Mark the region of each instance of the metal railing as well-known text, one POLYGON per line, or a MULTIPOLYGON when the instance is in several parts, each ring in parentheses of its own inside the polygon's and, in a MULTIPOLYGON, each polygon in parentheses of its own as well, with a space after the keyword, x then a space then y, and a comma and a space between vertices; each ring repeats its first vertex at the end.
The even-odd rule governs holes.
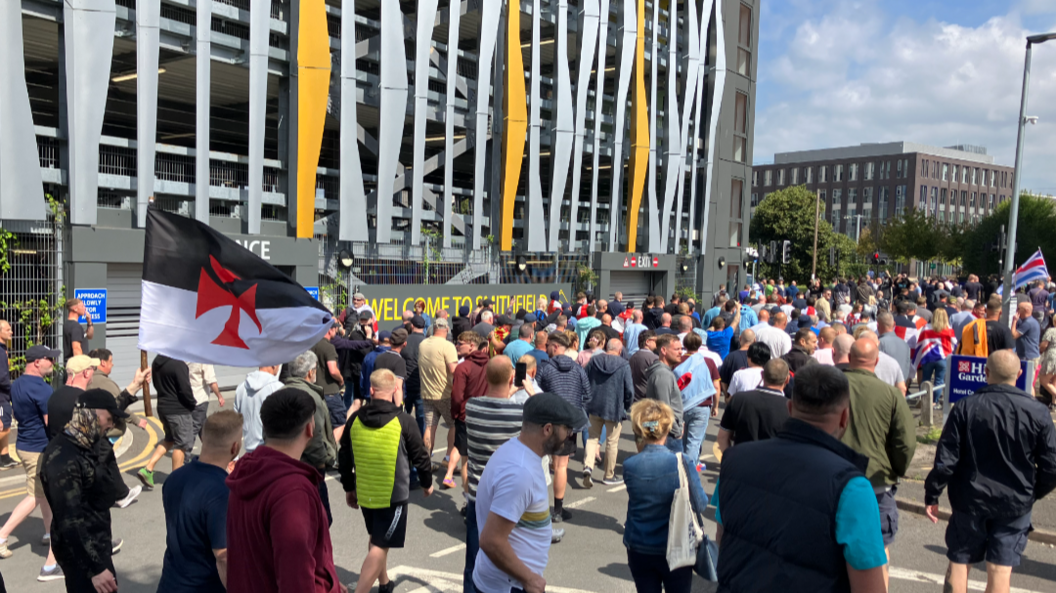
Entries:
MULTIPOLYGON (((909 400, 921 397, 929 392, 925 389, 922 390, 905 396, 906 400, 909 400)), ((932 394, 940 392, 944 390, 946 386, 944 385, 940 385, 936 386, 932 386, 932 394)), ((922 386, 929 384, 929 382, 925 382, 922 386)))

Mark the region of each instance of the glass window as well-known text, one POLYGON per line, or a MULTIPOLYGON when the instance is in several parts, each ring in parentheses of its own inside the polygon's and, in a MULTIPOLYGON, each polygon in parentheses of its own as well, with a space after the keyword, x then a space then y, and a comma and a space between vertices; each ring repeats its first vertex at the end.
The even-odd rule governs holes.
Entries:
POLYGON ((739 16, 738 37, 737 72, 742 75, 748 76, 750 71, 751 61, 752 8, 741 3, 739 16))
POLYGON ((944 181, 948 181, 948 178, 949 166, 947 163, 943 163, 942 166, 942 180, 944 181))
POLYGON ((889 199, 888 192, 888 188, 884 187, 877 188, 878 198, 878 207, 880 220, 886 220, 888 215, 888 203, 889 199))
POLYGON ((827 166, 820 166, 819 169, 818 179, 821 184, 827 182, 827 174, 828 170, 827 166))
POLYGON ((843 181, 844 166, 841 164, 835 166, 834 177, 834 181, 839 182, 843 181))
POLYGON ((856 181, 858 177, 858 173, 859 165, 855 163, 851 163, 853 164, 848 165, 848 175, 849 181, 856 181))
POLYGON ((864 205, 869 206, 872 202, 872 197, 873 187, 866 187, 862 189, 862 201, 864 205))
POLYGON ((730 237, 729 247, 740 247, 741 237, 742 223, 738 221, 731 221, 729 225, 730 237))
POLYGON ((977 180, 980 169, 978 168, 973 168, 971 178, 971 182, 972 186, 977 184, 977 180))
POLYGON ((990 196, 989 205, 989 210, 991 211, 994 209, 995 205, 995 198, 996 198, 995 194, 991 194, 990 196))
POLYGON ((875 171, 875 163, 869 162, 865 164, 865 171, 864 180, 873 180, 875 171))
POLYGON ((945 206, 947 202, 947 190, 946 188, 942 188, 940 192, 940 204, 941 206, 945 206))
POLYGON ((951 181, 955 183, 958 181, 958 172, 959 168, 958 165, 954 164, 953 166, 952 164, 951 177, 951 181))
POLYGON ((962 191, 961 194, 960 206, 963 207, 966 205, 968 192, 966 191, 962 191))
POLYGON ((758 193, 752 193, 751 196, 751 207, 755 208, 758 204, 758 193))
POLYGON ((832 200, 834 208, 838 208, 842 207, 842 190, 838 189, 832 189, 832 200))
POLYGON ((731 185, 731 204, 730 215, 731 219, 738 219, 742 218, 743 188, 743 181, 739 179, 733 179, 731 185))
POLYGON ((791 169, 791 185, 799 185, 799 169, 800 168, 796 167, 791 169))
POLYGON ((813 183, 813 168, 807 167, 804 171, 805 183, 809 184, 813 183))
POLYGON ((977 192, 972 192, 970 201, 969 206, 970 209, 974 209, 976 205, 977 197, 977 192))
MULTIPOLYGON (((896 186, 895 207, 895 212, 896 216, 900 216, 904 214, 905 206, 905 190, 906 186, 896 186)), ((889 188, 886 187, 881 190, 886 194, 889 188)))
POLYGON ((773 177, 772 176, 773 172, 770 170, 766 170, 764 173, 764 186, 768 187, 772 185, 772 181, 773 177))
POLYGON ((785 184, 786 170, 781 168, 778 172, 778 185, 780 186, 784 186, 785 184))
POLYGON ((734 160, 737 162, 746 162, 747 142, 746 134, 747 130, 748 106, 747 108, 748 97, 746 94, 738 92, 736 95, 735 106, 735 127, 733 141, 734 160))
POLYGON ((962 168, 962 174, 961 181, 964 185, 968 183, 969 171, 970 167, 964 166, 962 168))
POLYGON ((752 185, 754 186, 758 186, 759 174, 759 170, 754 170, 753 173, 752 180, 753 178, 752 185))

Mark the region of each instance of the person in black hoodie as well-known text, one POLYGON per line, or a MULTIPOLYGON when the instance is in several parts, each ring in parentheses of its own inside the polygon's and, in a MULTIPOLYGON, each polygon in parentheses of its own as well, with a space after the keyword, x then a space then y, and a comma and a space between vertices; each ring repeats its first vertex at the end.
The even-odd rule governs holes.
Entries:
POLYGON ((375 581, 379 582, 378 593, 391 593, 395 586, 386 573, 388 548, 402 548, 405 542, 410 484, 410 466, 414 466, 425 497, 433 493, 430 457, 414 419, 394 402, 396 383, 395 375, 387 369, 379 369, 370 375, 371 400, 349 417, 341 438, 338 462, 342 485, 346 493, 346 503, 353 509, 361 508, 369 538, 368 552, 361 569, 356 593, 369 592, 375 581), (356 455, 362 462, 357 468, 356 455))
POLYGON ((458 316, 452 320, 452 330, 449 334, 449 337, 452 341, 466 331, 471 331, 473 325, 469 317, 470 307, 466 305, 462 305, 458 311, 458 316))
POLYGON ((155 484, 153 472, 155 466, 168 451, 172 451, 172 472, 183 466, 186 455, 191 452, 196 438, 193 428, 191 413, 197 406, 189 380, 189 371, 187 363, 158 354, 152 364, 152 381, 157 394, 156 409, 164 430, 164 439, 158 444, 145 467, 138 471, 137 476, 143 484, 145 490, 153 490, 155 484))

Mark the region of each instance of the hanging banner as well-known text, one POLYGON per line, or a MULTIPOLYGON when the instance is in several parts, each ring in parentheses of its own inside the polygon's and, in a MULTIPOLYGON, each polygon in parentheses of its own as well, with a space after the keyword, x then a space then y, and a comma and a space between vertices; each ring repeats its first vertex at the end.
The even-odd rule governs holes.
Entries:
POLYGON ((453 317, 458 316, 458 309, 464 305, 472 309, 488 298, 492 301, 491 309, 497 314, 509 314, 512 318, 521 308, 532 313, 539 307, 540 298, 548 301, 551 292, 558 291, 562 303, 571 303, 573 294, 571 284, 512 284, 444 285, 357 285, 354 290, 362 293, 379 321, 400 321, 404 310, 413 310, 415 301, 420 298, 425 300, 427 314, 435 318, 438 310, 446 310, 453 317))

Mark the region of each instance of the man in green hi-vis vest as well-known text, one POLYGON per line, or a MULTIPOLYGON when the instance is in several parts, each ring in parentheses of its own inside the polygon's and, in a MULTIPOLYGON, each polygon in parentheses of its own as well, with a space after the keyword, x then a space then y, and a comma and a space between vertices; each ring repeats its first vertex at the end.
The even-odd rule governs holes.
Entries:
POLYGON ((346 503, 352 508, 361 508, 369 536, 369 549, 362 566, 356 592, 368 593, 376 580, 379 584, 379 593, 391 593, 394 587, 387 574, 386 567, 388 548, 402 548, 405 541, 410 483, 410 468, 413 463, 425 497, 433 493, 430 456, 426 449, 415 420, 393 401, 396 389, 396 376, 387 369, 373 371, 370 377, 370 396, 369 402, 348 418, 340 443, 338 458, 342 484, 346 493, 346 503))

